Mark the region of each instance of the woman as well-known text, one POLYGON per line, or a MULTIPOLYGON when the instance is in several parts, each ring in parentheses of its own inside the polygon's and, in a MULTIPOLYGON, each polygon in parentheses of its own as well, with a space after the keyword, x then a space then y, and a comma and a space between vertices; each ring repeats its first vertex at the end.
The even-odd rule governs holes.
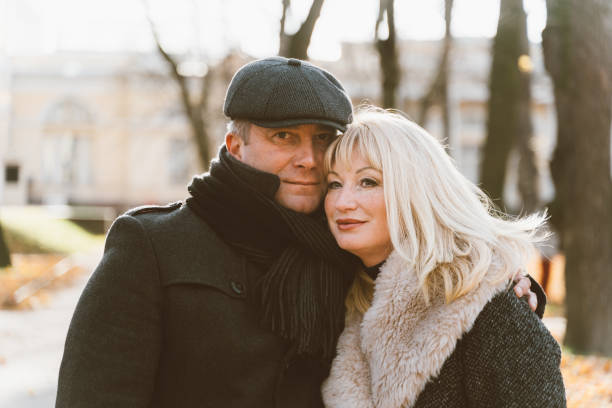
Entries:
POLYGON ((523 269, 544 218, 538 215, 512 221, 493 211, 484 193, 459 173, 438 141, 421 128, 399 114, 371 108, 357 114, 354 123, 327 151, 328 189, 325 206, 330 228, 340 247, 358 256, 366 267, 357 277, 347 297, 346 326, 338 342, 338 351, 329 376, 323 386, 323 398, 327 407, 505 407, 509 406, 552 407, 565 406, 565 392, 559 368, 561 353, 557 343, 525 302, 517 298, 509 289, 515 271, 523 269))

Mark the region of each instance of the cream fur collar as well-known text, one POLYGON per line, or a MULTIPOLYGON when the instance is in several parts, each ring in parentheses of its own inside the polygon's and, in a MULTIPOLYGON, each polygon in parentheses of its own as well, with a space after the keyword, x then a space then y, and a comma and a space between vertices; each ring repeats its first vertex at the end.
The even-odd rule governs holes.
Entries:
POLYGON ((402 258, 395 251, 384 264, 376 280, 372 305, 363 316, 347 317, 345 328, 338 341, 338 348, 329 377, 323 384, 322 391, 326 407, 377 408, 389 408, 412 407, 428 380, 437 376, 444 363, 454 350, 457 342, 465 332, 470 330, 479 313, 490 300, 507 286, 507 281, 493 285, 484 280, 476 289, 450 304, 444 304, 440 298, 426 307, 419 290, 416 276, 408 270, 402 258))

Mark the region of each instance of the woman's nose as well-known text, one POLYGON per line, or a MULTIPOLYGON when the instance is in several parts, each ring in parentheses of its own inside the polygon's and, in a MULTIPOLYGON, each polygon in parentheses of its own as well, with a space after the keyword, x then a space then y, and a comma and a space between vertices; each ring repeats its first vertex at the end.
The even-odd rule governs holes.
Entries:
POLYGON ((336 202, 336 206, 338 210, 343 211, 348 211, 357 208, 357 203, 355 195, 353 190, 349 187, 345 186, 338 192, 338 196, 336 202))

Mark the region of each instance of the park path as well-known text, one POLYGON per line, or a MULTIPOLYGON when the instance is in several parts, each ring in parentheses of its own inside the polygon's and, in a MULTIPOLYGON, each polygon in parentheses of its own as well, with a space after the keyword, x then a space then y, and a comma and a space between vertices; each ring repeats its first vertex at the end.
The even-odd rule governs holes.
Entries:
POLYGON ((101 250, 84 257, 80 265, 86 271, 75 277, 70 286, 59 289, 52 293, 48 302, 31 310, 0 310, 0 408, 50 408, 54 406, 56 393, 58 372, 63 352, 65 338, 72 315, 79 297, 95 265, 100 258, 101 250))

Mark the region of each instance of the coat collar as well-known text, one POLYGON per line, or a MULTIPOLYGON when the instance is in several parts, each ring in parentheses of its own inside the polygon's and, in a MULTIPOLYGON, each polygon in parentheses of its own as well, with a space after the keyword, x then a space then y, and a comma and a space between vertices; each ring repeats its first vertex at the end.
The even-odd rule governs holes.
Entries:
POLYGON ((450 304, 445 304, 442 296, 435 297, 427 307, 421 294, 417 279, 400 255, 394 252, 383 266, 375 283, 372 305, 364 315, 347 317, 345 329, 338 342, 338 351, 329 376, 323 385, 323 397, 327 407, 387 408, 412 407, 429 380, 437 376, 446 360, 453 352, 457 342, 465 332, 469 331, 480 312, 491 299, 508 285, 506 281, 494 283, 485 278, 478 287, 450 304))

